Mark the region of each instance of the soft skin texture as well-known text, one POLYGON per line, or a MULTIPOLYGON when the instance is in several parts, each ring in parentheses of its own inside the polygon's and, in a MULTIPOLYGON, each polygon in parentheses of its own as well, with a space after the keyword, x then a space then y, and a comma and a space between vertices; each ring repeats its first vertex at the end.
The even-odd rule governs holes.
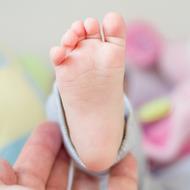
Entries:
MULTIPOLYGON (((9 165, 6 161, 0 159, 0 190, 5 190, 66 190, 68 169, 70 160, 64 148, 61 144, 62 141, 60 132, 58 128, 55 123, 49 123, 47 122, 40 125, 33 133, 24 147, 17 161, 13 167, 9 165)), ((114 166, 110 172, 109 186, 108 189, 111 190, 126 190, 124 189, 133 190, 137 190, 137 167, 136 162, 134 158, 130 153, 118 165, 114 166)), ((77 171, 76 176, 74 181, 73 190, 98 190, 98 184, 97 179, 88 176, 81 172, 77 171)))
POLYGON ((50 54, 54 65, 56 77, 56 81, 62 100, 70 133, 71 139, 81 159, 88 169, 95 171, 101 171, 109 168, 115 162, 122 139, 124 130, 124 91, 123 87, 125 64, 125 23, 123 18, 119 15, 115 13, 108 13, 103 20, 102 28, 104 33, 105 39, 101 39, 99 22, 93 18, 87 18, 84 22, 80 21, 73 23, 71 27, 63 36, 61 42, 61 46, 52 48, 50 54))

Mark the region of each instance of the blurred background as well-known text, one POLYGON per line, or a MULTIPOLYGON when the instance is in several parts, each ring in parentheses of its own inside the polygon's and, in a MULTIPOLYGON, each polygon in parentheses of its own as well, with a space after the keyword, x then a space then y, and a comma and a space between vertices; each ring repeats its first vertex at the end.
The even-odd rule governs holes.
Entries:
POLYGON ((188 19, 190 15, 189 9, 190 5, 190 0, 161 0, 157 1, 149 0, 112 0, 106 1, 98 0, 94 1, 84 0, 77 1, 73 0, 66 1, 62 0, 46 1, 48 0, 19 0, 15 1, 9 0, 0 0, 0 156, 8 160, 13 164, 30 132, 40 122, 46 118, 46 103, 51 90, 54 77, 49 58, 49 49, 53 46, 59 43, 61 37, 73 21, 90 17, 98 18, 100 22, 105 14, 110 11, 117 11, 125 17, 128 29, 127 32, 126 66, 128 93, 130 99, 135 109, 136 116, 142 136, 143 151, 146 158, 147 169, 143 173, 148 173, 146 179, 145 189, 152 189, 151 185, 156 189, 186 190, 190 189, 190 184, 189 180, 190 174, 190 101, 190 26, 188 19))
POLYGON ((103 15, 109 11, 116 11, 120 13, 128 20, 141 19, 152 22, 155 25, 169 38, 182 37, 182 38, 187 37, 190 31, 190 24, 188 23, 190 2, 187 0, 158 0, 160 1, 144 0, 140 1, 136 0, 114 0, 104 1, 98 0, 94 1, 82 0, 78 1, 72 0, 67 1, 63 0, 48 1, 44 0, 35 0, 31 1, 27 0, 19 0, 15 1, 7 0, 0 0, 0 39, 1 43, 10 47, 19 53, 30 51, 36 53, 43 54, 47 59, 47 56, 49 49, 53 44, 58 43, 60 38, 70 25, 74 21, 78 19, 84 19, 89 16, 97 17, 101 21, 103 15))

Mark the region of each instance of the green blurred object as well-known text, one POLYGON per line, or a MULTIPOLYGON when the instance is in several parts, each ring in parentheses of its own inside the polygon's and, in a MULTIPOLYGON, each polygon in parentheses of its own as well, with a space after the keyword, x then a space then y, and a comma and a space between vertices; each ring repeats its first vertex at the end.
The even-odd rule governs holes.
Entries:
POLYGON ((149 123, 157 121, 164 118, 168 116, 171 110, 171 106, 170 102, 168 98, 161 98, 156 100, 155 100, 148 103, 141 107, 138 113, 139 119, 141 123, 149 123))
POLYGON ((46 96, 50 91, 50 82, 51 84, 53 79, 52 75, 52 71, 49 65, 44 62, 41 58, 35 55, 31 55, 29 54, 27 55, 22 56, 19 58, 19 62, 24 70, 24 71, 32 82, 33 82, 33 85, 35 85, 37 89, 44 92, 46 96))

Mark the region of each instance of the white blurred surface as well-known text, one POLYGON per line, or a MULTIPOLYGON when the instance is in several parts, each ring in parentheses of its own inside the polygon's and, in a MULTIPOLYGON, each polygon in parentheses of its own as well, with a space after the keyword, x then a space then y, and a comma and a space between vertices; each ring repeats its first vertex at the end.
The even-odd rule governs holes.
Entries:
POLYGON ((41 53, 45 56, 47 56, 50 47, 55 44, 59 43, 59 40, 62 34, 70 25, 74 21, 81 18, 83 19, 90 15, 101 19, 106 12, 114 10, 124 15, 128 21, 138 18, 148 20, 155 24, 167 37, 174 38, 176 37, 185 38, 190 34, 190 21, 189 23, 190 13, 189 9, 190 5, 190 0, 93 0, 38 0, 0 0, 0 47, 4 44, 17 52, 28 52, 41 53))

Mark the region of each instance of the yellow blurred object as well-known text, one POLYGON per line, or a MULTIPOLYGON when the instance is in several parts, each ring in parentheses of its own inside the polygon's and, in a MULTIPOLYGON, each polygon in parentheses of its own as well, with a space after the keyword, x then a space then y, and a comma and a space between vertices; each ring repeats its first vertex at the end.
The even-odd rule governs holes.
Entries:
POLYGON ((10 142, 16 139, 22 135, 29 132, 33 128, 38 124, 38 122, 44 119, 45 115, 42 103, 39 99, 36 94, 28 84, 26 80, 23 77, 19 68, 11 66, 12 65, 7 65, 7 66, 0 68, 0 148, 10 142))
POLYGON ((161 119, 167 117, 171 110, 171 108, 170 101, 166 98, 162 98, 150 102, 141 107, 138 114, 140 122, 143 123, 149 123, 160 120, 161 119))

